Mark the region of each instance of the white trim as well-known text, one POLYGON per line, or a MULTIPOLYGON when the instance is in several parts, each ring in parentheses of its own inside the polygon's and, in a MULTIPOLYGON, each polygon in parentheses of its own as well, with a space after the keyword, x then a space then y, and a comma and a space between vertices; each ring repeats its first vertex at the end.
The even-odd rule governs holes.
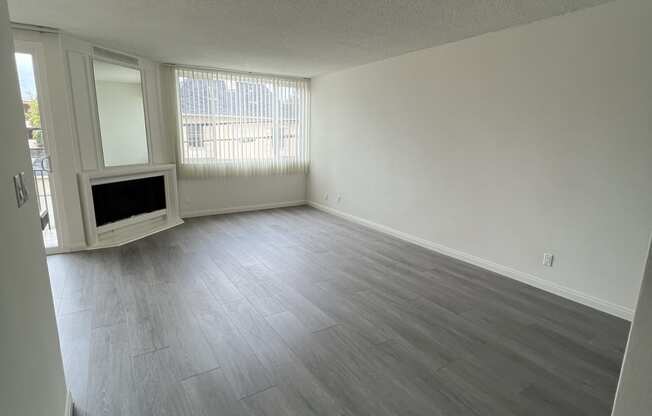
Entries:
POLYGON ((69 246, 63 247, 60 246, 55 248, 54 247, 50 248, 46 248, 45 251, 47 256, 52 255, 83 251, 89 247, 84 243, 76 243, 69 246))
POLYGON ((309 200, 308 205, 320 210, 384 233, 425 248, 488 270, 571 300, 612 315, 631 321, 634 315, 634 310, 552 282, 528 273, 517 270, 437 243, 361 218, 309 200))
POLYGON ((178 213, 178 200, 176 170, 176 164, 162 164, 136 167, 118 167, 79 173, 78 177, 84 224, 86 243, 89 248, 95 248, 121 245, 181 223, 178 213), (166 210, 141 215, 98 227, 95 222, 95 214, 92 196, 92 185, 103 183, 114 182, 163 175, 165 184, 166 210))
POLYGON ((66 203, 60 192, 64 187, 60 171, 61 166, 56 145, 58 135, 54 127, 54 119, 51 106, 49 85, 47 75, 46 59, 42 40, 28 40, 18 39, 14 38, 15 53, 26 53, 32 56, 34 79, 36 85, 37 99, 41 115, 41 125, 46 152, 50 158, 49 184, 52 204, 50 211, 55 224, 57 241, 57 245, 49 248, 55 250, 64 245, 65 233, 68 228, 68 222, 65 215, 66 209, 66 203))
MULTIPOLYGON (((117 167, 127 167, 148 166, 153 164, 152 149, 152 139, 150 134, 149 107, 146 97, 147 87, 147 83, 145 79, 145 72, 142 66, 141 59, 134 57, 139 63, 134 66, 100 55, 95 54, 95 49, 91 48, 92 52, 90 58, 90 78, 91 80, 89 88, 94 98, 92 101, 95 106, 94 114, 96 119, 96 135, 98 142, 96 145, 99 151, 98 156, 98 165, 100 169, 109 169, 117 167), (147 163, 139 163, 123 165, 117 165, 107 166, 105 161, 99 112, 99 108, 97 100, 97 93, 96 89, 97 85, 95 78, 94 65, 95 61, 99 61, 105 63, 137 70, 140 75, 140 86, 141 96, 143 103, 143 112, 146 135, 148 158, 147 163)), ((106 49, 117 54, 128 55, 112 50, 106 49)))
POLYGON ((63 254, 61 253, 69 252, 60 246, 56 246, 58 247, 45 247, 45 252, 46 256, 58 254, 63 254))
POLYGON ((162 217, 165 217, 167 214, 167 209, 160 209, 158 210, 138 215, 127 218, 95 227, 98 234, 102 234, 107 232, 112 231, 145 221, 162 217))
POLYGON ((86 248, 83 250, 92 250, 96 249, 114 247, 118 247, 141 239, 172 228, 184 223, 184 221, 180 219, 169 221, 157 227, 151 229, 143 233, 127 238, 122 238, 118 240, 113 240, 101 241, 94 245, 86 248))
POLYGON ((64 411, 64 416, 73 416, 74 404, 72 396, 70 390, 67 390, 67 392, 64 411))
POLYGON ((297 200, 295 201, 287 201, 275 203, 271 203, 252 205, 240 206, 225 208, 188 211, 183 211, 179 214, 181 218, 188 218, 204 216, 217 215, 231 213, 244 212, 279 208, 296 206, 307 205, 307 200, 297 200))
POLYGON ((93 113, 97 107, 93 105, 91 94, 91 84, 89 78, 90 74, 89 70, 90 52, 83 51, 80 42, 70 37, 77 47, 73 48, 69 45, 63 46, 65 53, 65 62, 66 90, 68 97, 72 118, 72 124, 76 154, 75 158, 79 160, 79 164, 76 171, 81 171, 99 169, 99 155, 97 147, 98 141, 96 137, 98 129, 95 123, 96 117, 93 113), (75 58, 80 59, 81 65, 83 69, 82 73, 84 85, 75 87, 75 79, 73 79, 73 68, 75 68, 75 58), (89 115, 90 133, 81 131, 83 116, 82 109, 88 108, 89 115), (86 154, 85 147, 89 147, 89 143, 92 145, 92 158, 86 154), (82 139, 87 136, 92 136, 88 143, 88 137, 86 138, 87 142, 82 146, 82 139))

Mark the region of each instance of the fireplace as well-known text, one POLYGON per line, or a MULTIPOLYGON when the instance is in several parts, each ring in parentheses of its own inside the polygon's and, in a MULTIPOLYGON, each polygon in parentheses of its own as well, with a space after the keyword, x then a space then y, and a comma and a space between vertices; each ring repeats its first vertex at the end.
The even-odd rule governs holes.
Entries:
POLYGON ((139 215, 166 209, 165 192, 165 180, 164 175, 91 185, 95 216, 95 222, 98 227, 121 220, 127 219, 139 215))
POLYGON ((147 236, 182 223, 178 213, 176 170, 175 165, 150 165, 143 166, 107 169, 80 173, 79 177, 87 247, 94 248, 117 246, 147 236))

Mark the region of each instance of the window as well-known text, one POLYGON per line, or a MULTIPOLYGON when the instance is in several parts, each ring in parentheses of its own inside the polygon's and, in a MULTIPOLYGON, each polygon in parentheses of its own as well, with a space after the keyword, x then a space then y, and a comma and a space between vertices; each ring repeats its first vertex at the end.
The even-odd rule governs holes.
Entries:
POLYGON ((214 174, 267 174, 306 171, 308 166, 309 104, 309 80, 287 78, 220 71, 178 68, 175 70, 179 132, 179 154, 180 170, 187 173, 214 174))
POLYGON ((184 125, 186 136, 186 140, 187 146, 192 147, 199 147, 203 146, 202 133, 202 124, 188 124, 184 125))

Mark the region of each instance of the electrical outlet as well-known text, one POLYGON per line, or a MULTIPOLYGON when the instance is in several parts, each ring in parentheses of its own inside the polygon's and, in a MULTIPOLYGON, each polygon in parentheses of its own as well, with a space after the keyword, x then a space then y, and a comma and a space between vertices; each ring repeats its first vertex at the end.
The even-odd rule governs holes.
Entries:
POLYGON ((326 201, 328 201, 329 198, 329 194, 328 193, 324 193, 323 199, 326 201))
POLYGON ((337 194, 337 203, 340 203, 342 199, 342 198, 341 194, 337 194))
POLYGON ((542 263, 544 266, 551 267, 553 266, 554 255, 550 253, 544 253, 542 263))

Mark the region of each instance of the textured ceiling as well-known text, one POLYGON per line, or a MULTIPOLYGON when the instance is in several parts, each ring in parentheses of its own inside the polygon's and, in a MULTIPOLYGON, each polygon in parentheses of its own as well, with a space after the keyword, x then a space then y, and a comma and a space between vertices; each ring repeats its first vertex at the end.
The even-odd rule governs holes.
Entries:
POLYGON ((604 3, 609 0, 312 0, 8 0, 12 21, 54 27, 109 47, 143 55, 160 61, 302 76, 312 76, 470 37, 604 3))

